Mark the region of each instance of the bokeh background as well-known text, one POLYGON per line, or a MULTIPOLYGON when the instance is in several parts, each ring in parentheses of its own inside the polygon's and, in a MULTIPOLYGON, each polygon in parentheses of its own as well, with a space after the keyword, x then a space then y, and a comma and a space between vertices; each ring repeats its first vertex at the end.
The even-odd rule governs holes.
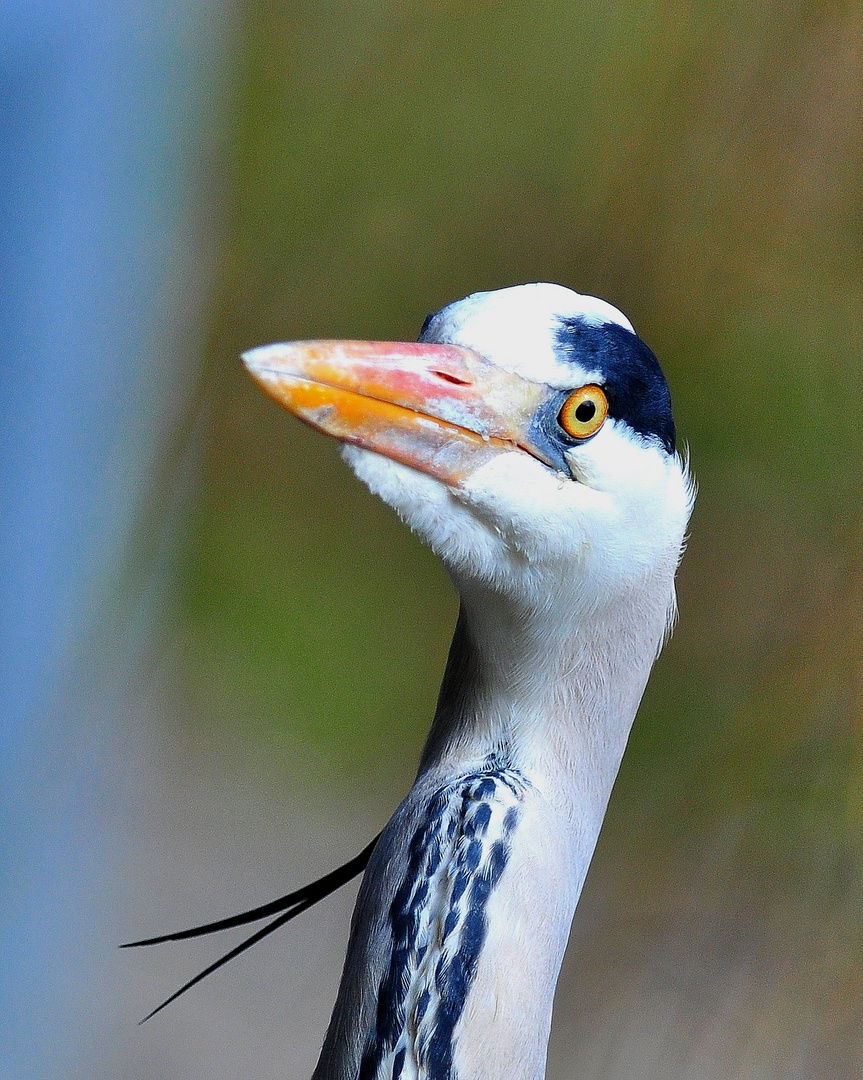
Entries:
POLYGON ((410 783, 442 670, 457 604, 440 566, 341 466, 334 446, 281 414, 242 375, 236 354, 252 345, 305 336, 413 338, 426 313, 468 292, 532 280, 556 280, 617 303, 662 359, 700 490, 680 582, 681 622, 649 685, 577 918, 559 990, 549 1064, 550 1080, 852 1080, 863 1072, 863 599, 860 508, 863 460, 863 8, 844 2, 461 2, 124 2, 11 0, 0 16, 0 233, 2 600, 0 795, 0 1075, 21 1080, 307 1078, 313 1066, 335 992, 352 900, 351 888, 228 967, 141 1028, 135 1021, 221 950, 218 941, 119 953, 118 941, 219 917, 274 897, 351 856, 379 829, 410 783))

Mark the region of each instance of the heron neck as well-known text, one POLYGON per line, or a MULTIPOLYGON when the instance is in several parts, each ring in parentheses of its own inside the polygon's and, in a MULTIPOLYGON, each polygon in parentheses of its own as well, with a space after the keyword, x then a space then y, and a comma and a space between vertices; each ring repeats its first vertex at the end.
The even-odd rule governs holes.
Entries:
POLYGON ((540 604, 518 601, 471 582, 458 582, 462 602, 434 722, 420 763, 420 774, 430 770, 454 774, 493 755, 521 772, 565 815, 594 818, 597 833, 643 691, 663 635, 674 590, 670 579, 664 588, 654 580, 600 604, 573 603, 567 594, 545 595, 540 604))
POLYGON ((571 922, 639 698, 664 627, 669 594, 652 604, 657 588, 585 611, 546 597, 542 606, 520 605, 467 583, 461 590, 462 606, 435 718, 414 786, 380 837, 360 890, 343 980, 315 1080, 351 1080, 400 1076, 481 1080, 541 1080, 544 1074, 554 992, 571 922))
POLYGON ((586 876, 633 719, 665 625, 669 597, 652 588, 592 608, 545 596, 542 606, 521 604, 469 584, 461 587, 462 605, 433 726, 421 762, 417 786, 436 790, 456 777, 503 771, 521 785, 518 823, 506 841, 506 869, 481 906, 484 940, 453 1037, 455 1074, 475 1080, 540 1080, 544 1075, 554 993, 574 911, 586 876), (494 1031, 493 1052, 489 1055, 489 1032, 494 1031))

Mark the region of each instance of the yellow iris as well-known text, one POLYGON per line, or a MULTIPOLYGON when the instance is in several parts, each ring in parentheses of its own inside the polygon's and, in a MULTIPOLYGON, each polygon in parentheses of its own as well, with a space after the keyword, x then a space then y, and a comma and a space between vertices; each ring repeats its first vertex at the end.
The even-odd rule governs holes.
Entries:
POLYGON ((608 404, 606 396, 602 388, 594 384, 588 384, 574 391, 563 404, 558 419, 564 430, 573 438, 584 439, 596 433, 605 421, 608 411, 608 404))

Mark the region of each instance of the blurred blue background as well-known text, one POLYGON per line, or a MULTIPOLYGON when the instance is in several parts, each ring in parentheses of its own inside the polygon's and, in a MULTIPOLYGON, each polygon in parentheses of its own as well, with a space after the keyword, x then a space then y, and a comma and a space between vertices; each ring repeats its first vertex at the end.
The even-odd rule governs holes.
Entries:
POLYGON ((0 76, 3 106, 0 133, 0 256, 2 351, 0 370, 0 512, 3 576, 0 634, 0 826, 2 830, 0 1072, 11 1077, 109 1076, 109 1033, 131 1020, 116 1004, 115 916, 128 902, 125 870, 145 741, 135 732, 128 709, 130 685, 147 669, 176 566, 176 550, 197 484, 189 437, 205 298, 210 290, 217 188, 207 174, 207 160, 221 137, 213 112, 225 112, 225 77, 221 69, 226 22, 217 4, 171 3, 67 4, 13 0, 0 11, 0 76))
POLYGON ((101 4, 10 1, 0 14, 0 327, 0 551, 0 851, 0 1074, 18 1078, 308 1077, 327 1022, 346 937, 350 890, 216 976, 140 1029, 135 1021, 219 951, 215 942, 120 954, 118 941, 217 917, 271 898, 355 853, 382 824, 410 782, 445 659, 456 602, 436 561, 341 467, 334 447, 276 410, 241 374, 236 355, 249 346, 298 336, 414 338, 425 314, 472 290, 550 279, 605 297, 624 309, 663 361, 701 491, 680 581, 681 623, 649 686, 577 919, 557 1001, 549 1078, 858 1078, 863 1061, 863 759, 860 572, 863 105, 863 18, 855 4, 445 3, 101 4))

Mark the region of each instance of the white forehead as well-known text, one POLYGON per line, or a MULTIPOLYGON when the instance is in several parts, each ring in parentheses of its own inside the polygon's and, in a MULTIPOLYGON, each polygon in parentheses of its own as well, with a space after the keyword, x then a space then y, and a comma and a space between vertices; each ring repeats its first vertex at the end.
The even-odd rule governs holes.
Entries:
MULTIPOLYGON (((560 388, 570 387, 573 382, 573 365, 560 363, 555 351, 557 330, 561 319, 577 317, 592 325, 614 323, 634 333, 633 324, 616 308, 602 299, 581 294, 557 284, 535 283, 473 294, 446 307, 435 315, 424 334, 424 340, 450 343, 473 349, 502 367, 526 378, 560 388)), ((598 372, 583 369, 581 374, 586 382, 598 376, 598 372)))

